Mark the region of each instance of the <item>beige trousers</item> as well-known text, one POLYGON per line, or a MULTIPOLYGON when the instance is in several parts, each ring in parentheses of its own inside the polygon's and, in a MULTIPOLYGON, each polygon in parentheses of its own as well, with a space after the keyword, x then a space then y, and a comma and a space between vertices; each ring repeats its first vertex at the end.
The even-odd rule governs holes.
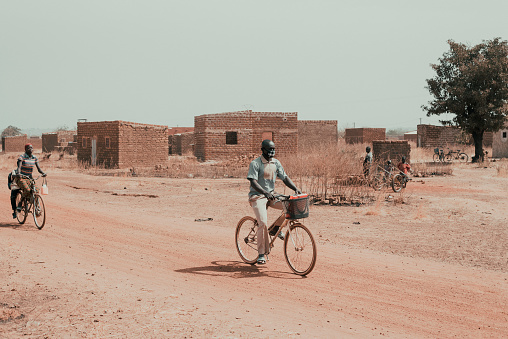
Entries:
MULTIPOLYGON (((266 197, 262 196, 252 196, 249 200, 250 205, 252 207, 258 223, 257 238, 258 254, 269 254, 270 250, 270 240, 267 227, 267 208, 270 207, 280 210, 284 209, 280 201, 269 201, 266 197)), ((277 220, 275 224, 280 226, 286 217, 283 216, 277 220)))

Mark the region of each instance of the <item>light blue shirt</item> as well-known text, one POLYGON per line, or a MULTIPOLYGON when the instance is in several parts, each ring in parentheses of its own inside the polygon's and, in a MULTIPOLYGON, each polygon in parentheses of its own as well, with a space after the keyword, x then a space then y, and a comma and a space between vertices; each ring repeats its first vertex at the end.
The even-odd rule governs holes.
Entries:
MULTIPOLYGON (((268 192, 272 192, 274 190, 275 182, 277 177, 282 180, 285 180, 287 176, 286 175, 282 165, 277 159, 273 158, 268 162, 262 155, 252 161, 249 166, 249 170, 248 172, 247 179, 255 179, 262 188, 268 192)), ((251 187, 250 188, 249 197, 256 195, 262 195, 257 191, 251 187)))

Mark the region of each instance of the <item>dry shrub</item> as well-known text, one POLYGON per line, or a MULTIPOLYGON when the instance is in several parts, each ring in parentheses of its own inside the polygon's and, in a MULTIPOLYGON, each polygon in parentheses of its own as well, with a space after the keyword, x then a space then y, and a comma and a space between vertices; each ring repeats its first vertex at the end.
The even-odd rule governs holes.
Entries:
POLYGON ((330 204, 351 203, 362 203, 373 200, 374 194, 373 189, 369 187, 363 178, 362 171, 363 173, 362 165, 366 145, 360 144, 348 145, 343 142, 335 144, 325 144, 309 146, 305 149, 301 150, 297 156, 288 156, 280 159, 283 164, 286 171, 290 176, 299 188, 313 196, 315 200, 328 200, 330 204))
POLYGON ((502 177, 508 177, 508 162, 499 162, 496 164, 497 176, 502 177))

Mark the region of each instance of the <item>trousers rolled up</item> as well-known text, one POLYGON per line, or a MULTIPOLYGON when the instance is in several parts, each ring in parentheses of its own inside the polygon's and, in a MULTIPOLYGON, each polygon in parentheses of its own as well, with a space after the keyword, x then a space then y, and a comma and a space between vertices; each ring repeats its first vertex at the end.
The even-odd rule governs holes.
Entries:
MULTIPOLYGON (((279 201, 268 200, 265 196, 254 196, 249 199, 249 202, 253 210, 257 220, 258 225, 257 234, 256 232, 257 238, 258 254, 269 254, 270 250, 270 240, 267 227, 268 220, 267 212, 267 208, 270 207, 275 209, 282 210, 283 208, 282 203, 279 201)), ((280 226, 285 218, 281 217, 274 223, 279 226, 280 226)))
POLYGON ((17 178, 16 183, 16 185, 20 188, 23 197, 27 197, 29 196, 31 191, 30 187, 30 183, 29 179, 23 178, 17 178))

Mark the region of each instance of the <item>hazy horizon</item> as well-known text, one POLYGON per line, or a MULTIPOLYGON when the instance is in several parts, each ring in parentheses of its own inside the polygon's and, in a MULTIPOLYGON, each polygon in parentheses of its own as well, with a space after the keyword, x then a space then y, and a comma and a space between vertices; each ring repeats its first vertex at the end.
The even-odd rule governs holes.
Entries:
POLYGON ((79 118, 94 121, 120 120, 177 127, 192 127, 196 115, 246 110, 297 112, 300 120, 337 120, 339 128, 370 127, 416 129, 417 123, 438 124, 439 117, 427 117, 420 107, 432 99, 425 88, 427 79, 435 75, 431 67, 447 51, 449 39, 472 45, 498 37, 508 39, 506 19, 508 3, 501 1, 430 1, 415 3, 392 0, 382 2, 370 1, 291 0, 265 1, 222 0, 210 1, 97 1, 75 2, 52 0, 41 2, 0 0, 0 50, 0 131, 11 124, 22 129, 54 129, 65 125, 72 129, 79 118))

